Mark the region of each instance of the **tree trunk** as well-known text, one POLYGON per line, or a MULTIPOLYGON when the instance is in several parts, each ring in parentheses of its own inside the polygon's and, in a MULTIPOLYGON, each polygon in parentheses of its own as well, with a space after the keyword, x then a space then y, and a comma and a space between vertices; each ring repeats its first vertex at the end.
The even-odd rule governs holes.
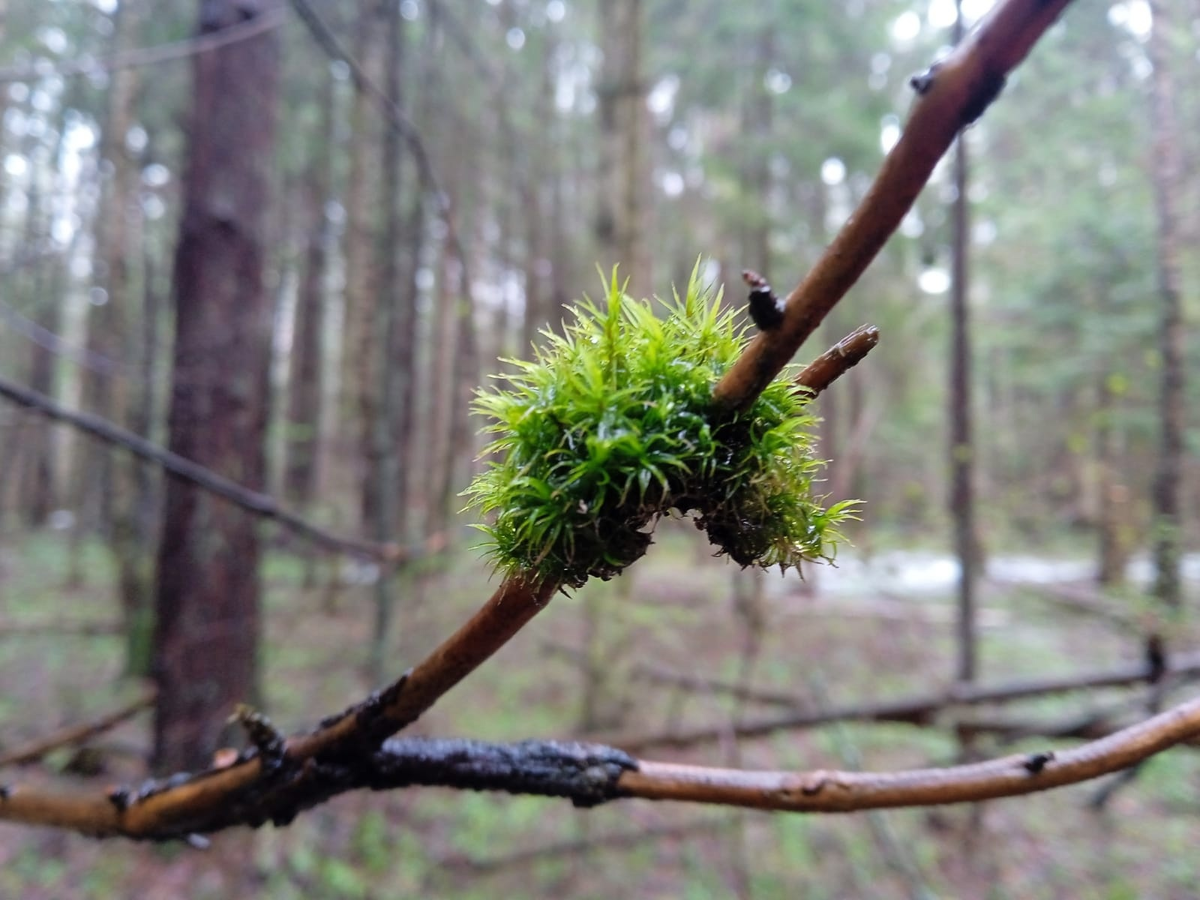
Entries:
POLYGON ((1157 258, 1158 282, 1161 307, 1160 346, 1162 376, 1159 411, 1160 427, 1159 460, 1152 493, 1155 575, 1154 596, 1172 609, 1181 606, 1182 484, 1184 457, 1184 368, 1180 247, 1180 217, 1176 198, 1183 183, 1181 147, 1174 104, 1174 91, 1170 69, 1170 4, 1161 0, 1153 0, 1149 52, 1153 67, 1152 83, 1153 179, 1158 225, 1157 258))
MULTIPOLYGON (((271 306, 264 284, 264 231, 274 139, 279 66, 277 37, 269 32, 193 57, 193 102, 181 224, 173 274, 176 326, 168 449, 255 490, 264 482, 271 306)), ((254 698, 259 620, 259 543, 255 518, 179 480, 168 479, 157 575, 154 671, 159 686, 155 723, 155 764, 160 770, 189 769, 207 764, 233 704, 254 698)), ((206 34, 270 12, 275 2, 251 6, 239 0, 201 0, 199 34, 206 34)))
POLYGON ((599 88, 600 154, 597 182, 600 195, 595 231, 601 251, 601 267, 607 273, 615 263, 621 266, 622 277, 628 279, 630 292, 635 295, 649 295, 651 291, 648 250, 644 232, 646 182, 645 137, 645 87, 642 66, 642 0, 614 0, 600 12, 603 63, 599 88))
MULTIPOLYGON (((965 682, 974 680, 977 673, 977 636, 975 592, 977 573, 973 480, 974 458, 971 401, 971 353, 968 296, 968 256, 969 226, 967 193, 968 173, 967 154, 964 136, 960 134, 955 146, 954 169, 956 196, 953 211, 953 251, 951 307, 952 323, 950 394, 950 442, 951 510, 954 521, 954 542, 960 566, 958 597, 958 656, 956 679, 965 682)), ((956 4, 958 11, 955 27, 955 42, 963 35, 961 4, 956 4)))
POLYGON ((298 289, 289 383, 285 491, 290 499, 301 506, 308 506, 315 497, 321 450, 321 400, 323 393, 323 338, 326 307, 325 287, 330 231, 326 208, 330 198, 332 173, 328 137, 333 131, 333 80, 330 74, 322 73, 321 116, 301 189, 305 200, 303 214, 307 217, 300 282, 298 289))
MULTIPOLYGON (((401 250, 404 234, 400 186, 402 143, 395 127, 388 127, 382 143, 382 201, 384 208, 384 233, 380 251, 379 330, 384 338, 378 349, 380 356, 376 369, 379 406, 373 425, 369 471, 376 481, 366 487, 375 493, 372 528, 376 541, 404 540, 406 516, 405 466, 411 427, 411 381, 415 370, 414 359, 415 297, 410 285, 402 285, 401 250)), ((372 679, 382 679, 394 604, 393 585, 394 570, 384 569, 375 583, 375 627, 372 637, 370 661, 372 679)), ((400 106, 404 38, 398 4, 392 2, 384 7, 387 42, 385 90, 392 101, 400 106)), ((418 200, 416 216, 412 217, 409 253, 414 270, 419 263, 420 208, 418 200)))
MULTIPOLYGON (((378 345, 377 292, 372 230, 376 204, 373 199, 378 187, 376 165, 372 158, 378 117, 363 87, 355 83, 350 116, 351 145, 346 193, 344 340, 342 385, 344 395, 343 412, 349 419, 343 432, 357 435, 357 469, 361 521, 369 528, 375 520, 375 506, 378 499, 377 473, 373 464, 374 429, 377 416, 377 380, 374 363, 378 345)), ((370 76, 375 77, 379 68, 379 0, 361 0, 358 4, 355 55, 370 76)))

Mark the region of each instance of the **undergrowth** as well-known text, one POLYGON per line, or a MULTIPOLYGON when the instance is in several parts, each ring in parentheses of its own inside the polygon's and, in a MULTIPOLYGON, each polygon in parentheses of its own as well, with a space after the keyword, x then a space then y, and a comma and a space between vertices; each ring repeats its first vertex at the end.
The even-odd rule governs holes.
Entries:
POLYGON ((479 394, 473 409, 493 420, 486 430, 497 437, 484 451, 492 458, 466 491, 472 505, 493 519, 484 529, 490 554, 500 570, 524 573, 578 587, 591 576, 608 579, 642 556, 651 542, 650 530, 659 517, 672 511, 690 515, 714 544, 742 566, 797 566, 801 561, 833 558, 838 523, 852 513, 855 500, 826 507, 813 494, 813 477, 824 463, 813 456, 808 390, 783 377, 771 383, 749 410, 735 415, 717 413, 710 400, 715 383, 739 354, 747 336, 694 273, 684 298, 660 303, 666 315, 660 319, 651 303, 626 297, 614 274, 603 305, 584 299, 562 335, 548 332, 533 361, 508 360, 518 371, 500 377, 507 386, 479 394))

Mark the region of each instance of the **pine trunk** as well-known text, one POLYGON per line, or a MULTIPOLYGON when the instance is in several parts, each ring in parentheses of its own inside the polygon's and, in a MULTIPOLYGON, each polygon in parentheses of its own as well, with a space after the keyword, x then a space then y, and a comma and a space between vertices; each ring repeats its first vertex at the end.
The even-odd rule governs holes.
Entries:
MULTIPOLYGON (((277 37, 269 32, 194 57, 189 157, 183 185, 184 202, 173 276, 176 326, 168 449, 255 490, 264 483, 271 305, 264 283, 264 244, 279 72, 277 37)), ((155 725, 155 765, 161 770, 191 769, 208 764, 222 728, 235 703, 254 699, 256 683, 256 655, 259 633, 259 540, 254 517, 181 481, 168 479, 157 575, 154 668, 158 689, 155 725)), ((237 0, 202 0, 198 32, 208 34, 244 20, 251 12, 237 0)), ((253 15, 266 15, 276 4, 262 3, 253 15)))

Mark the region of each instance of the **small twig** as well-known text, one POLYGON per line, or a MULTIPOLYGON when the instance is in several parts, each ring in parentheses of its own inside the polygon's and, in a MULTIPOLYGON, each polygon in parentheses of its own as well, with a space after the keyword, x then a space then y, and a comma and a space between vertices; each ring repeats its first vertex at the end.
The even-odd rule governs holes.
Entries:
POLYGON ((810 388, 814 396, 820 394, 842 375, 859 363, 878 344, 880 337, 879 329, 872 325, 862 325, 806 366, 795 379, 797 384, 810 388))
POLYGON ((386 121, 406 142, 416 164, 421 181, 433 195, 440 213, 447 218, 450 214, 449 200, 441 190, 428 152, 417 128, 387 91, 372 79, 361 63, 348 51, 308 0, 289 0, 292 6, 306 26, 311 36, 330 58, 340 61, 346 65, 357 88, 369 96, 382 113, 386 121))
POLYGON ((122 724, 153 704, 155 695, 150 693, 117 710, 86 723, 70 726, 0 755, 0 767, 23 765, 35 762, 58 749, 81 744, 122 724))
MULTIPOLYGON (((755 693, 756 701, 789 707, 791 712, 745 720, 738 724, 737 732, 739 737, 761 737, 778 731, 810 728, 843 721, 868 721, 926 725, 932 723, 938 714, 949 707, 1001 703, 1074 691, 1108 687, 1121 687, 1150 681, 1156 676, 1153 667, 1143 662, 1110 669, 1056 678, 1028 679, 993 685, 955 685, 941 692, 912 696, 895 700, 835 707, 825 710, 806 709, 803 699, 761 691, 755 693)), ((651 747, 685 747, 723 740, 730 733, 727 725, 713 724, 666 733, 596 736, 600 740, 633 752, 642 752, 651 747)), ((1200 674, 1200 653, 1172 656, 1168 673, 1176 677, 1200 674)), ((729 692, 731 685, 717 681, 703 680, 703 690, 729 692)), ((685 686, 696 680, 682 675, 677 682, 685 686)))
POLYGON ((802 282, 788 296, 779 326, 759 333, 713 391, 715 401, 725 409, 745 409, 775 377, 863 273, 912 206, 939 161, 961 129, 978 118, 1003 87, 1006 75, 1021 62, 1041 34, 1055 21, 1071 0, 1004 0, 947 57, 913 82, 918 94, 905 129, 862 202, 802 282))
POLYGON ((100 440, 119 446, 143 459, 154 463, 173 475, 207 490, 255 514, 274 520, 290 530, 328 549, 389 564, 407 562, 439 551, 445 543, 445 535, 435 535, 414 545, 380 544, 336 535, 307 521, 298 515, 281 507, 273 497, 244 487, 231 480, 159 446, 97 415, 69 410, 48 397, 0 377, 0 395, 19 405, 54 420, 63 422, 100 440))

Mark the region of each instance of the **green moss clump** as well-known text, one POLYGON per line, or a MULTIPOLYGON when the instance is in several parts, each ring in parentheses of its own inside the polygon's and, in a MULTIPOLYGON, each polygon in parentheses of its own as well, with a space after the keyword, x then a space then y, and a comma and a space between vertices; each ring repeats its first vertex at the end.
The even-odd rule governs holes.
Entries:
POLYGON ((832 559, 837 524, 853 512, 854 500, 824 508, 812 494, 813 475, 824 463, 811 457, 813 417, 805 411, 809 393, 788 380, 773 381, 749 410, 736 415, 718 414, 711 401, 713 386, 740 352, 747 335, 693 275, 685 298, 666 303, 666 318, 657 318, 651 304, 625 297, 614 276, 603 308, 585 299, 562 336, 551 333, 533 361, 509 360, 519 371, 503 377, 508 387, 479 394, 473 409, 494 421, 486 429, 497 437, 484 452, 495 457, 465 491, 472 505, 495 519, 484 527, 490 553, 500 570, 530 573, 577 588, 591 576, 608 579, 642 556, 650 543, 649 527, 670 510, 691 514, 710 540, 742 566, 797 566, 801 560, 832 559))

